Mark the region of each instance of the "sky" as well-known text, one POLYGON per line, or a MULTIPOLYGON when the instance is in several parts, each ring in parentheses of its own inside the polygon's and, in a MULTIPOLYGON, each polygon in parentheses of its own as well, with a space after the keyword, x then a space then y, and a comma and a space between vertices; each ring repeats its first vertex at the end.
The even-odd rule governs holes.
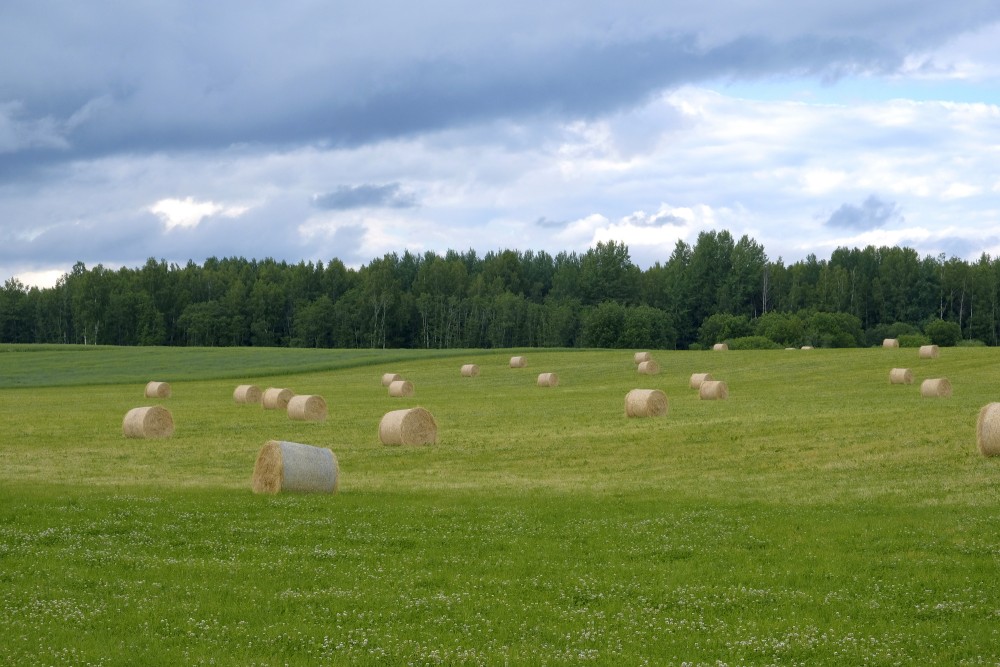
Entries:
POLYGON ((482 2, 375 0, 364 2, 225 0, 160 2, 13 0, 0 4, 0 282, 15 277, 27 285, 49 286, 75 264, 139 267, 149 258, 182 264, 214 257, 342 262, 355 268, 387 253, 520 250, 581 253, 601 241, 622 241, 642 269, 668 259, 679 240, 693 245, 700 232, 725 230, 760 242, 770 259, 790 264, 812 254, 824 260, 838 247, 907 246, 924 256, 1000 257, 1000 4, 994 0, 757 0, 486 1, 482 2))

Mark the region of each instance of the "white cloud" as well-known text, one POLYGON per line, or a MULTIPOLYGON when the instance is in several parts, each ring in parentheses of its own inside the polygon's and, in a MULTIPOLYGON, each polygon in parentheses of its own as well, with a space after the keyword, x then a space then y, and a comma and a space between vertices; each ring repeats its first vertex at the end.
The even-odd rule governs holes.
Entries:
POLYGON ((197 227, 203 219, 210 216, 219 215, 229 218, 235 218, 244 214, 250 208, 246 206, 226 206, 209 201, 197 201, 190 197, 182 199, 169 198, 159 200, 148 210, 160 217, 168 231, 177 227, 190 228, 197 227))

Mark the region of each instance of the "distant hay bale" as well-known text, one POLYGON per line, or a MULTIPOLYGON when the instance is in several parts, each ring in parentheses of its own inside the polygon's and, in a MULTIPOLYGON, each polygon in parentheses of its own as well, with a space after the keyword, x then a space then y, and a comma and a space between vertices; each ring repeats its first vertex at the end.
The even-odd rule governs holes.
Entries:
POLYGON ((893 368, 890 372, 890 384, 903 384, 908 385, 913 383, 914 379, 912 371, 907 368, 893 368))
POLYGON ((810 350, 814 349, 813 346, 805 345, 800 347, 801 350, 810 350))
POLYGON ((625 396, 625 416, 630 417, 654 417, 667 416, 669 409, 668 399, 663 391, 655 389, 633 389, 625 396))
POLYGON ((475 377, 479 375, 479 366, 475 364, 466 364, 461 367, 461 375, 464 377, 475 377))
POLYGON ((899 348, 899 343, 898 339, 892 338, 885 338, 882 344, 883 348, 899 348))
POLYGON ((634 354, 634 362, 637 366, 643 362, 652 360, 652 356, 650 352, 638 352, 634 354))
POLYGON ((402 380, 402 376, 396 373, 384 373, 382 376, 381 382, 383 386, 388 387, 391 383, 395 381, 402 380))
POLYGON ((977 424, 977 445, 980 452, 983 456, 1000 456, 1000 403, 992 402, 983 407, 979 413, 977 424))
POLYGON ((289 400, 294 396, 294 392, 286 388, 272 388, 265 389, 262 395, 262 407, 265 409, 286 409, 288 405, 289 400))
POLYGON ((296 395, 289 399, 287 405, 287 413, 290 419, 298 421, 322 421, 326 419, 328 412, 325 400, 320 395, 296 395))
POLYGON ((558 378, 556 373, 540 373, 537 379, 537 385, 541 387, 554 387, 558 386, 558 378))
POLYGON ((167 409, 160 406, 137 407, 128 411, 123 420, 123 432, 126 437, 135 438, 166 438, 172 436, 174 430, 174 426, 171 414, 167 409))
POLYGON ((149 398, 169 398, 171 395, 171 388, 168 382, 149 381, 145 387, 144 397, 149 398))
POLYGON ((728 398, 728 387, 724 381, 707 380, 702 382, 699 388, 699 398, 703 400, 724 400, 728 398))
POLYGON ((331 494, 337 491, 339 480, 339 470, 338 461, 330 449, 297 443, 271 440, 264 445, 259 452, 254 468, 252 479, 252 489, 254 493, 275 494, 282 492, 323 493, 331 494))
POLYGON ((708 373, 695 373, 691 375, 689 383, 690 388, 695 389, 700 389, 701 385, 706 381, 712 381, 712 376, 708 373))
POLYGON ((935 345, 924 345, 919 348, 918 354, 920 359, 934 359, 939 357, 939 346, 935 345))
POLYGON ((658 374, 660 371, 660 366, 655 360, 649 359, 651 360, 644 361, 640 363, 637 370, 639 374, 652 375, 658 374))
POLYGON ((389 385, 388 390, 389 397, 410 397, 414 395, 414 387, 412 382, 404 380, 396 380, 389 385))
POLYGON ((527 366, 527 362, 526 357, 522 356, 515 356, 511 358, 509 364, 511 368, 524 368, 527 366))
POLYGON ((379 424, 379 437, 381 442, 386 445, 413 445, 434 444, 437 440, 437 425, 431 413, 423 408, 414 408, 392 411, 384 415, 379 424))
POLYGON ((926 397, 950 397, 952 394, 952 388, 950 382, 945 378, 935 378, 924 380, 921 385, 921 396, 926 397))
POLYGON ((713 350, 716 351, 725 351, 729 349, 728 345, 725 343, 717 343, 713 345, 713 350))
POLYGON ((240 385, 235 388, 233 395, 234 402, 238 404, 260 404, 262 400, 262 392, 260 388, 255 385, 240 385))

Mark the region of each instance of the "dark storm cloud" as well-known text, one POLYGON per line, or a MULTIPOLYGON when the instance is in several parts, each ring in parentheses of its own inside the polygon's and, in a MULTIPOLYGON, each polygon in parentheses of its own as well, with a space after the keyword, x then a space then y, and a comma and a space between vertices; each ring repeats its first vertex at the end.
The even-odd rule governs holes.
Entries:
POLYGON ((355 186, 342 185, 328 193, 314 197, 313 202, 314 206, 326 210, 344 210, 360 208, 414 208, 417 204, 415 195, 402 190, 399 183, 390 183, 383 185, 377 185, 367 184, 355 186))
POLYGON ((873 195, 867 198, 861 205, 843 204, 832 214, 825 224, 829 227, 843 228, 862 231, 879 228, 891 221, 903 219, 896 202, 885 202, 873 195))

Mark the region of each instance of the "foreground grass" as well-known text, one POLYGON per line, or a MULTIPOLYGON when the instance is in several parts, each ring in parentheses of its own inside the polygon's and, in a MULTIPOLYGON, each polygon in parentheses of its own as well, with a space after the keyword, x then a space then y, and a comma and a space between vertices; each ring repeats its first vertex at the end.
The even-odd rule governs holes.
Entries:
POLYGON ((914 350, 658 353, 663 373, 636 377, 629 354, 602 351, 528 351, 530 369, 505 367, 510 351, 435 359, 415 352, 363 367, 351 362, 347 352, 337 368, 272 376, 270 372, 239 378, 326 396, 331 417, 321 425, 289 422, 284 415, 231 404, 232 380, 203 358, 193 365, 183 351, 173 351, 176 366, 189 380, 150 376, 135 384, 35 387, 0 391, 0 422, 8 435, 0 448, 0 664, 1000 664, 1000 540, 995 529, 1000 465, 975 453, 975 415, 984 403, 995 400, 999 354, 989 349, 946 350, 940 360, 916 361, 914 350), (342 465, 341 493, 335 496, 256 497, 248 492, 256 450, 270 437, 331 447, 342 465), (120 435, 121 418, 140 398, 145 379, 164 379, 173 383, 174 397, 162 402, 175 414, 176 437, 166 441, 126 441, 120 435), (432 448, 383 448, 375 438, 378 420, 388 410, 418 403, 435 413, 441 442, 432 448), (666 420, 625 420, 621 408, 627 390, 640 386, 662 388, 671 399, 666 420), (691 372, 710 372, 728 382, 731 399, 721 402, 700 401, 686 383, 691 372), (388 399, 378 380, 384 370, 401 373, 417 385, 415 399, 388 399), (919 380, 947 376, 955 387, 952 399, 920 399, 919 380), (910 366, 917 385, 891 388, 887 382, 889 367, 910 366), (533 386, 538 371, 559 373, 560 387, 533 386), (465 360, 482 365, 475 380, 457 377, 465 360))

